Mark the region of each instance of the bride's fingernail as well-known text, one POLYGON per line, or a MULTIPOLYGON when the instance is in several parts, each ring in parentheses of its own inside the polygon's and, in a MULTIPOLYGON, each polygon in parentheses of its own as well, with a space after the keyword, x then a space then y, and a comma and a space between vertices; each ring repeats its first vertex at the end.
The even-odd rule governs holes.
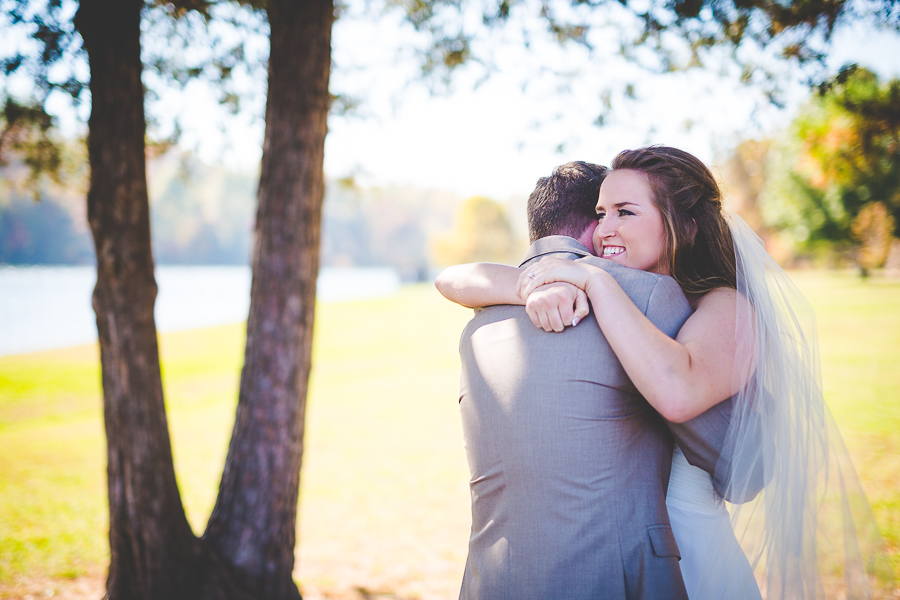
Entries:
POLYGON ((574 317, 572 323, 572 327, 576 326, 580 321, 581 320, 577 317, 574 317))

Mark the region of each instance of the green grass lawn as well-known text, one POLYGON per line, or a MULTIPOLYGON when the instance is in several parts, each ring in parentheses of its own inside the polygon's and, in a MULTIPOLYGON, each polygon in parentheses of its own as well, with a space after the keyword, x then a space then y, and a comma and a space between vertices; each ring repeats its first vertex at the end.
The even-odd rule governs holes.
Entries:
MULTIPOLYGON (((412 286, 387 299, 319 306, 302 478, 297 578, 306 597, 351 597, 355 588, 419 599, 456 597, 464 563, 469 528, 467 473, 457 406, 459 333, 471 312, 442 300, 430 286, 412 286)), ((0 358, 0 598, 18 597, 39 585, 59 589, 78 577, 102 578, 107 560, 106 537, 105 456, 96 346, 0 358)), ((900 282, 876 281, 866 284, 850 274, 797 273, 795 279, 817 310, 826 398, 843 433, 892 555, 896 572, 900 569, 900 428, 900 282)), ((242 324, 161 335, 164 384, 179 483, 190 522, 200 534, 212 507, 232 425, 243 346, 242 324)))
POLYGON ((825 398, 841 431, 892 557, 894 572, 900 577, 900 281, 874 278, 866 282, 853 273, 799 272, 791 275, 815 309, 818 325, 821 365, 825 398))

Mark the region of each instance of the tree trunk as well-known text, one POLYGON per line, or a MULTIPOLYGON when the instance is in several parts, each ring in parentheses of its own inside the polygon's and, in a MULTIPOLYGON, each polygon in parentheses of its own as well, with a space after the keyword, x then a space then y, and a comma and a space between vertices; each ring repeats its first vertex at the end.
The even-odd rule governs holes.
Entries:
POLYGON ((270 599, 298 599, 299 593, 292 577, 306 396, 310 369, 316 283, 319 261, 321 210, 324 191, 323 156, 329 106, 330 44, 334 9, 332 0, 268 0, 267 9, 271 31, 266 126, 258 200, 250 307, 244 363, 235 425, 216 505, 203 540, 224 560, 236 568, 239 583, 254 596, 270 599))
POLYGON ((105 423, 108 446, 109 535, 111 558, 107 586, 109 599, 165 599, 193 598, 188 566, 194 564, 199 545, 186 519, 176 483, 163 398, 153 309, 157 290, 150 242, 149 209, 145 169, 145 144, 144 93, 141 79, 140 30, 141 0, 82 0, 75 21, 88 53, 91 71, 92 110, 89 122, 90 185, 88 195, 88 218, 95 244, 97 263, 97 281, 93 296, 100 343, 105 423))

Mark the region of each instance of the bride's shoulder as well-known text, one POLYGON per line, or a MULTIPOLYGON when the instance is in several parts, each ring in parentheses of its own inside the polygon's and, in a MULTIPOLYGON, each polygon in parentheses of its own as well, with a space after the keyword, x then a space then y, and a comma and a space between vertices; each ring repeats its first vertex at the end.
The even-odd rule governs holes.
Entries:
POLYGON ((738 295, 738 291, 731 287, 721 286, 722 287, 717 287, 703 294, 699 297, 699 301, 701 304, 706 303, 715 303, 729 301, 734 301, 738 295))
POLYGON ((687 297, 691 305, 695 312, 702 307, 707 308, 734 301, 736 290, 728 287, 717 287, 707 292, 701 293, 688 294, 687 297))
POLYGON ((750 304, 746 297, 733 288, 722 286, 714 289, 704 294, 689 298, 695 313, 699 311, 712 312, 728 311, 742 313, 751 308, 750 304))

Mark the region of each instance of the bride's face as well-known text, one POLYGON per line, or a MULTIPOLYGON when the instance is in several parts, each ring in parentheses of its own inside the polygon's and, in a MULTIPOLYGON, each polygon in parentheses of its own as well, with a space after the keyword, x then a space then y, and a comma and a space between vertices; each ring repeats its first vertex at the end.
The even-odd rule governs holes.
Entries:
POLYGON ((662 217, 653 199, 653 194, 644 174, 629 169, 610 172, 601 185, 598 203, 596 207, 599 223, 593 234, 593 245, 597 255, 628 267, 668 275, 668 266, 665 260, 665 231, 662 217))

